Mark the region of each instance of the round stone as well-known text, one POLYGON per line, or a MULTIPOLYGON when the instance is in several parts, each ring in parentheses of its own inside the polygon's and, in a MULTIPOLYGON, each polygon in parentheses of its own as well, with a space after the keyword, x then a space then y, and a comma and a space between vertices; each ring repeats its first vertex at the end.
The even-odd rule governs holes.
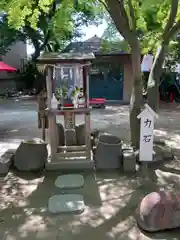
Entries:
POLYGON ((83 212, 85 207, 84 203, 83 196, 75 194, 66 194, 62 195, 55 195, 49 198, 48 205, 48 210, 49 212, 54 214, 61 213, 79 213, 83 212))
POLYGON ((62 189, 69 189, 80 188, 84 186, 84 179, 82 175, 76 174, 66 174, 68 175, 64 175, 58 176, 55 182, 55 186, 62 189))
POLYGON ((144 198, 143 199, 140 204, 137 211, 137 222, 140 227, 144 230, 150 232, 162 231, 164 230, 176 228, 180 227, 180 196, 179 196, 167 191, 162 191, 158 192, 153 192, 149 194, 144 198))

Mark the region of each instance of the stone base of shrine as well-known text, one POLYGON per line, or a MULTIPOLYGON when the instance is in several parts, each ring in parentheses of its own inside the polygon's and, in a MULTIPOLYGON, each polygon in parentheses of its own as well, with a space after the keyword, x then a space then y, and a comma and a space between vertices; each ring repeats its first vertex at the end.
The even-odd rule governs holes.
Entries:
POLYGON ((85 159, 81 160, 77 159, 74 159, 70 160, 62 160, 51 162, 46 163, 45 168, 45 170, 50 171, 55 171, 72 170, 94 170, 94 164, 93 160, 89 160, 85 159))

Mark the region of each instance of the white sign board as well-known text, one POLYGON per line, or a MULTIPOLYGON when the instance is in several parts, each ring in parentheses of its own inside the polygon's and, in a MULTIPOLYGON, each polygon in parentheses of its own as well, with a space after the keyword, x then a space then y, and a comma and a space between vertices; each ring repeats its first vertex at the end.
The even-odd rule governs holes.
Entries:
POLYGON ((152 161, 153 159, 153 138, 154 122, 155 118, 159 117, 158 116, 149 106, 148 104, 144 104, 145 108, 137 117, 141 121, 140 126, 140 146, 139 157, 139 161, 146 161, 144 162, 152 161))

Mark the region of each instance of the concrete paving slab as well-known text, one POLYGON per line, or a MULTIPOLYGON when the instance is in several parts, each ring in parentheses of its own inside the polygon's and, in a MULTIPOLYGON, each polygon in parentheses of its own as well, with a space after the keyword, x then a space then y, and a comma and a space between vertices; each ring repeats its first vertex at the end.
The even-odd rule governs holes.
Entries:
POLYGON ((76 174, 68 174, 64 175, 58 176, 55 182, 55 186, 62 189, 68 189, 68 188, 72 189, 76 188, 80 188, 84 186, 84 179, 82 175, 76 174))
POLYGON ((53 195, 53 196, 49 198, 48 205, 48 209, 50 213, 55 213, 53 214, 60 213, 82 213, 84 210, 85 206, 83 198, 83 196, 75 194, 66 194, 62 195, 53 195))

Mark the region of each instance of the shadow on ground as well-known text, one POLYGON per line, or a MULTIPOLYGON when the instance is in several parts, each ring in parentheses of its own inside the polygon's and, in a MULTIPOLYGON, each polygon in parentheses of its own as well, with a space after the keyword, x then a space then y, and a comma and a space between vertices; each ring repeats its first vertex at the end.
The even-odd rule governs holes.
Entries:
POLYGON ((150 192, 158 190, 161 187, 175 191, 180 191, 180 163, 177 159, 173 161, 165 163, 164 166, 153 166, 148 170, 149 180, 145 180, 141 171, 133 176, 124 176, 124 174, 115 172, 107 173, 99 173, 95 174, 82 173, 85 180, 85 184, 83 188, 75 190, 68 190, 68 193, 79 193, 83 195, 86 207, 85 211, 79 215, 62 214, 54 215, 50 214, 47 209, 48 198, 55 194, 64 193, 54 186, 54 181, 59 174, 55 173, 42 174, 22 174, 16 172, 8 174, 3 184, 1 181, 0 200, 0 239, 12 240, 45 239, 82 240, 86 239, 110 240, 115 239, 126 240, 149 239, 176 239, 178 231, 174 231, 154 234, 146 234, 142 232, 137 228, 135 218, 135 211, 141 199, 150 192))
MULTIPOLYGON (((29 240, 36 239, 53 240, 57 239, 70 240, 94 240, 137 240, 156 239, 173 240, 180 239, 177 231, 166 232, 154 234, 146 234, 142 232, 137 228, 135 218, 135 211, 141 199, 148 193, 157 190, 162 187, 174 191, 180 191, 180 163, 179 159, 159 165, 152 166, 148 172, 149 180, 145 180, 144 173, 140 172, 135 175, 124 176, 122 173, 97 173, 96 175, 83 173, 85 180, 85 187, 75 192, 83 195, 86 206, 85 211, 80 215, 66 215, 62 214, 56 215, 51 215, 47 210, 48 198, 57 193, 63 193, 53 185, 57 175, 55 173, 43 175, 35 174, 25 174, 9 173, 5 180, 0 178, 0 239, 5 240, 29 240)), ((106 109, 107 111, 97 116, 93 115, 92 127, 111 133, 125 140, 129 139, 128 111, 128 107, 117 107, 117 109, 106 109)), ((8 123, 8 127, 1 123, 0 130, 2 132, 0 146, 1 150, 3 149, 12 148, 25 138, 36 137, 37 132, 36 121, 32 115, 32 124, 23 120, 26 124, 21 125, 13 119, 8 123), (18 132, 11 131, 18 129, 18 132)), ((172 111, 162 110, 157 126, 156 137, 162 138, 172 142, 174 147, 179 147, 179 133, 180 125, 179 121, 180 113, 176 111, 172 111)))

